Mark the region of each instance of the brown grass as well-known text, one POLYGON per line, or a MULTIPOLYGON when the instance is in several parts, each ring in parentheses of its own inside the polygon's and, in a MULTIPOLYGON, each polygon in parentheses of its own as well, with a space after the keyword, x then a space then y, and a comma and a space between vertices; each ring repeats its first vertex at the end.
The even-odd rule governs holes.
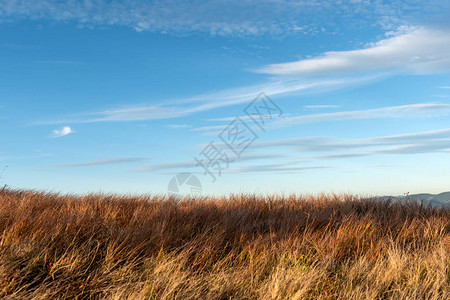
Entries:
POLYGON ((75 196, 4 189, 0 192, 0 297, 8 299, 46 299, 50 298, 107 299, 417 299, 450 299, 450 210, 446 208, 432 208, 409 202, 391 202, 345 195, 296 196, 272 197, 241 195, 210 199, 182 199, 146 196, 95 195, 75 196))

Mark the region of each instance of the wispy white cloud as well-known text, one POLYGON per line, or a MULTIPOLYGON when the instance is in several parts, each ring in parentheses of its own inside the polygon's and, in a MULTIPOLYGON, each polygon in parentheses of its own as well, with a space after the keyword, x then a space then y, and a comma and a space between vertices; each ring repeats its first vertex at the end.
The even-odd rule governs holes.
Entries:
POLYGON ((64 126, 64 127, 60 129, 56 129, 52 131, 52 135, 51 136, 55 138, 66 136, 70 134, 76 132, 70 128, 72 127, 66 126, 64 126))
POLYGON ((193 160, 190 161, 184 161, 180 162, 168 163, 154 164, 141 167, 134 169, 134 171, 139 172, 149 172, 163 170, 174 169, 178 169, 195 168, 197 163, 193 160))
POLYGON ((215 126, 209 126, 199 127, 191 129, 193 131, 207 131, 220 130, 220 131, 225 129, 228 125, 219 125, 215 126))
POLYGON ((342 159, 355 158, 368 156, 371 154, 365 153, 343 153, 339 154, 331 154, 327 155, 315 156, 314 158, 321 160, 326 159, 342 159))
POLYGON ((301 91, 319 89, 331 89, 353 84, 357 82, 363 82, 365 78, 360 78, 356 79, 338 79, 310 81, 298 80, 277 81, 265 84, 221 91, 214 93, 202 95, 174 101, 171 106, 164 105, 156 106, 129 108, 105 111, 100 113, 103 117, 96 119, 91 120, 93 121, 141 120, 148 119, 174 118, 189 115, 195 113, 209 110, 248 102, 252 100, 262 91, 271 96, 281 95, 289 93, 293 93, 301 91))
MULTIPOLYGON (((231 174, 258 173, 269 173, 273 174, 288 173, 296 173, 304 171, 309 171, 317 169, 321 169, 330 168, 330 166, 309 166, 305 165, 300 162, 284 161, 279 161, 274 163, 266 163, 254 164, 242 166, 238 166, 230 165, 230 168, 223 171, 223 173, 231 174)), ((135 171, 144 172, 149 172, 162 171, 172 169, 177 169, 184 170, 187 168, 196 168, 199 170, 192 170, 193 173, 202 173, 201 167, 196 166, 195 163, 183 162, 178 163, 166 164, 154 165, 153 167, 138 169, 135 171)))
POLYGON ((444 71, 450 71, 450 31, 447 29, 427 28, 421 27, 408 29, 406 33, 398 34, 375 43, 370 43, 367 48, 349 51, 335 51, 327 52, 318 57, 291 62, 276 64, 271 64, 255 70, 255 72, 276 75, 318 75, 339 74, 376 71, 393 71, 419 73, 424 73, 444 71))
POLYGON ((271 120, 275 117, 268 115, 252 115, 252 117, 245 115, 244 116, 240 115, 242 116, 228 117, 219 118, 211 119, 206 120, 209 121, 226 122, 228 123, 223 125, 205 126, 193 128, 192 127, 191 131, 199 131, 203 132, 202 134, 206 136, 213 136, 218 135, 229 126, 229 123, 238 118, 245 122, 248 121, 252 121, 248 123, 245 123, 250 127, 258 128, 257 127, 257 125, 251 120, 255 119, 259 119, 261 118, 271 120))
POLYGON ((314 109, 331 108, 338 108, 341 106, 337 105, 306 105, 308 106, 304 106, 304 108, 310 109, 314 109))
POLYGON ((303 171, 309 171, 317 169, 323 169, 330 168, 330 166, 306 166, 297 164, 290 162, 279 162, 281 163, 267 164, 253 165, 245 166, 234 168, 226 173, 269 173, 273 174, 280 173, 297 173, 303 171))
MULTIPOLYGON (((192 160, 179 162, 167 163, 153 164, 137 168, 133 171, 140 172, 151 172, 164 170, 175 169, 198 168, 197 163, 193 158, 192 160)), ((254 154, 248 154, 240 157, 236 157, 230 158, 230 164, 240 163, 244 162, 271 159, 277 159, 284 158, 286 155, 274 154, 252 153, 254 154)))
POLYGON ((326 113, 312 114, 282 118, 273 122, 273 126, 284 126, 298 124, 321 122, 347 120, 369 119, 388 118, 405 118, 430 117, 445 116, 450 114, 450 104, 444 103, 421 103, 417 104, 413 104, 398 106, 385 107, 372 109, 326 113))
MULTIPOLYGON (((90 122, 115 121, 126 121, 155 119, 176 118, 200 112, 248 102, 252 100, 262 91, 272 96, 308 90, 312 90, 316 88, 328 88, 339 87, 346 84, 350 84, 343 78, 338 80, 331 80, 311 81, 309 82, 297 80, 287 80, 271 82, 264 84, 244 87, 235 89, 231 89, 175 100, 164 104, 148 106, 126 107, 126 108, 102 111, 98 113, 99 117, 86 121, 90 122)), ((354 80, 350 79, 353 82, 362 80, 360 79, 354 80)))
POLYGON ((166 125, 166 128, 173 129, 187 129, 192 128, 192 126, 187 124, 170 124, 166 125))
MULTIPOLYGON (((346 139, 327 137, 305 137, 256 142, 251 145, 250 151, 257 151, 263 149, 264 153, 249 152, 241 158, 233 157, 227 173, 274 173, 297 172, 316 169, 329 168, 333 166, 317 162, 330 160, 353 159, 370 156, 389 155, 406 155, 430 153, 448 153, 450 149, 450 129, 444 129, 431 131, 378 137, 346 139), (284 152, 275 148, 285 148, 284 152)), ((199 168, 200 173, 202 169, 193 161, 153 164, 137 168, 133 171, 142 172, 156 172, 168 170, 182 170, 199 168)), ((223 151, 227 150, 226 146, 220 143, 214 145, 223 151)))
POLYGON ((331 151, 332 155, 320 156, 315 157, 320 159, 327 158, 347 158, 361 156, 387 154, 409 154, 445 152, 450 150, 450 129, 437 130, 424 132, 377 137, 353 139, 342 139, 327 137, 305 137, 286 139, 256 142, 252 145, 252 149, 263 149, 270 152, 270 148, 287 148, 292 150, 292 153, 300 154, 307 153, 326 153, 331 151), (352 152, 359 149, 367 149, 367 152, 352 152))
POLYGON ((141 106, 131 106, 115 109, 111 109, 87 114, 95 117, 87 117, 83 119, 67 119, 35 122, 33 125, 42 125, 68 123, 86 123, 101 122, 124 121, 135 121, 178 118, 196 113, 238 104, 247 103, 251 101, 259 94, 263 91, 268 95, 272 97, 276 96, 291 95, 298 93, 307 93, 324 92, 349 86, 352 86, 369 82, 379 79, 379 75, 369 75, 356 78, 324 79, 309 80, 291 79, 276 80, 261 84, 233 89, 229 89, 182 99, 178 99, 155 105, 141 106))
MULTIPOLYGON (((339 73, 339 79, 323 76, 310 78, 291 76, 276 76, 261 84, 226 90, 180 99, 167 100, 156 104, 127 106, 110 109, 87 114, 82 119, 73 119, 65 118, 60 120, 42 121, 34 124, 88 123, 95 122, 132 121, 179 118, 197 113, 251 101, 262 91, 272 97, 314 92, 323 92, 375 81, 390 75, 389 71, 427 72, 450 71, 450 33, 443 29, 416 28, 412 29, 402 29, 407 31, 375 43, 364 49, 349 51, 340 51, 328 52, 320 57, 281 64, 273 64, 261 68, 256 71, 273 75, 303 75, 334 74, 339 73), (369 72, 365 75, 357 74, 349 74, 357 72, 369 72)), ((330 108, 330 105, 311 105, 307 108, 330 108)), ((344 118, 348 117, 342 114, 333 116, 337 118, 344 118)), ((304 116, 296 120, 307 120, 304 116)), ((380 111, 371 113, 384 113, 380 111)))
MULTIPOLYGON (((282 118, 278 118, 270 123, 270 127, 280 127, 311 123, 328 122, 333 121, 379 119, 388 118, 425 118, 446 116, 450 115, 450 104, 446 103, 419 103, 397 106, 392 106, 363 110, 343 111, 328 113, 319 113, 296 116, 285 115, 282 118)), ((208 126, 197 128, 191 130, 206 131, 223 129, 228 125, 219 125, 217 126, 208 126)), ((237 117, 224 117, 222 118, 209 119, 208 121, 232 121, 237 117)), ((249 116, 239 116, 244 120, 249 120, 249 116)), ((213 134, 219 133, 218 131, 214 131, 213 134)))
MULTIPOLYGON (((68 119, 41 122, 37 124, 57 124, 69 122, 76 123, 119 121, 132 121, 177 118, 217 108, 249 102, 262 91, 271 96, 282 96, 310 92, 324 92, 349 86, 371 82, 388 76, 388 71, 433 72, 450 70, 450 35, 448 31, 441 29, 416 28, 409 31, 372 44, 367 48, 353 51, 329 52, 320 57, 282 64, 273 64, 261 68, 256 71, 276 75, 295 75, 340 74, 339 79, 326 77, 302 78, 277 76, 262 84, 226 90, 149 105, 139 105, 122 107, 91 113, 91 117, 87 117, 83 119, 68 119), (379 71, 369 72, 365 75, 354 74, 343 77, 344 73, 366 72, 367 71, 379 71)), ((325 108, 330 106, 312 105, 308 108, 325 108)))
POLYGON ((264 118, 268 119, 272 118, 268 115, 252 115, 252 117, 251 117, 247 115, 242 115, 240 116, 228 117, 214 118, 206 120, 208 121, 215 121, 220 122, 225 121, 227 122, 232 121, 238 117, 244 121, 251 120, 254 118, 264 118))
POLYGON ((43 168, 62 168, 81 167, 98 166, 109 165, 118 164, 131 163, 135 163, 142 162, 148 160, 147 158, 124 157, 123 157, 119 158, 113 158, 97 160, 86 162, 75 163, 67 164, 52 165, 40 167, 43 168))

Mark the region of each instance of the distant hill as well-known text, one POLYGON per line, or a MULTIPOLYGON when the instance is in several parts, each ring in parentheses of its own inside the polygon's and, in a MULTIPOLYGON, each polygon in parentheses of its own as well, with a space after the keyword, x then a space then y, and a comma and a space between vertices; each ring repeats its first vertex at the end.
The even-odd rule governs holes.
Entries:
POLYGON ((424 204, 430 204, 430 203, 434 206, 445 206, 450 205, 450 192, 442 192, 444 193, 436 194, 422 193, 418 194, 414 194, 406 196, 384 196, 381 198, 388 199, 388 198, 395 199, 399 199, 397 200, 404 199, 408 198, 422 203, 422 200, 424 204))

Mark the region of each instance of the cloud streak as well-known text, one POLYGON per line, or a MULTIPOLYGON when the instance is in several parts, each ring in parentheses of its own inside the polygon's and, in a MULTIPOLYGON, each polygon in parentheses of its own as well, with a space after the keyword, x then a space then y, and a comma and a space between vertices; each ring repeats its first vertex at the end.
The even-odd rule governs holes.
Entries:
POLYGON ((450 115, 450 104, 444 103, 420 103, 418 104, 413 104, 398 106, 385 107, 372 109, 327 113, 313 114, 282 118, 273 122, 273 126, 283 126, 299 124, 323 122, 335 121, 369 119, 390 118, 432 117, 450 115))
MULTIPOLYGON (((353 51, 329 52, 319 57, 289 63, 268 65, 255 71, 277 76, 262 84, 219 91, 181 99, 167 100, 158 104, 129 106, 90 113, 83 119, 69 119, 39 122, 34 124, 86 123, 101 122, 135 121, 179 118, 206 111, 249 102, 262 91, 273 97, 280 97, 305 93, 324 92, 367 83, 392 75, 389 71, 399 71, 419 73, 450 71, 450 33, 442 29, 417 28, 409 32, 400 34, 372 44, 368 48, 353 51), (312 78, 296 77, 291 75, 334 75, 339 73, 339 79, 326 76, 312 78), (355 73, 369 72, 363 75, 355 73), (278 75, 289 75, 288 77, 278 75)), ((309 117, 299 117, 290 121, 307 122, 309 117)), ((350 118, 343 113, 337 113, 331 117, 338 118, 350 118)), ((308 108, 323 108, 331 106, 313 105, 308 108)), ((389 114, 385 111, 372 111, 367 113, 389 114)), ((331 116, 324 115, 321 117, 326 118, 331 116)), ((313 116, 317 119, 322 116, 313 116)))
POLYGON ((229 171, 229 173, 270 173, 274 174, 279 173, 297 173, 302 171, 331 168, 328 166, 299 166, 294 163, 288 162, 281 162, 283 163, 270 164, 254 165, 246 166, 235 168, 229 171))
POLYGON ((130 121, 136 121, 179 118, 197 113, 229 106, 250 102, 259 94, 263 91, 268 95, 272 97, 276 96, 293 95, 299 93, 309 93, 324 92, 365 83, 379 79, 381 77, 369 75, 356 78, 326 79, 314 80, 287 79, 270 81, 268 83, 227 90, 169 101, 168 102, 154 105, 134 106, 112 109, 86 114, 94 117, 88 117, 81 119, 67 119, 35 122, 31 125, 43 125, 67 123, 84 123, 107 122, 130 121))
POLYGON ((169 124, 165 126, 166 128, 173 129, 187 129, 192 128, 192 126, 187 124, 169 124))
POLYGON ((326 137, 305 137, 267 141, 259 142, 252 144, 252 149, 264 149, 268 152, 270 148, 278 148, 282 147, 292 149, 291 153, 301 154, 310 153, 323 153, 332 152, 332 155, 320 156, 316 156, 317 159, 329 158, 329 159, 358 157, 371 155, 390 154, 409 154, 432 153, 444 153, 450 150, 450 129, 443 129, 434 131, 369 138, 351 139, 341 139, 326 137), (366 152, 355 153, 354 150, 366 150, 366 152), (339 151, 347 151, 342 153, 339 151))
POLYGON ((335 105, 306 105, 308 106, 304 106, 304 108, 311 109, 317 109, 334 108, 338 108, 341 106, 335 105))
MULTIPOLYGON (((223 172, 230 173, 292 173, 317 169, 332 168, 332 165, 317 164, 318 161, 352 159, 370 156, 387 155, 406 155, 430 153, 450 153, 450 128, 432 131, 379 137, 352 139, 342 139, 327 137, 306 137, 268 141, 256 142, 251 145, 252 150, 264 149, 264 153, 250 153, 242 158, 231 157, 230 168, 223 172), (282 155, 270 153, 280 153, 280 150, 274 148, 287 148, 282 155), (262 163, 256 161, 268 161, 262 163), (315 163, 312 167, 309 163, 315 163)), ((155 172, 167 170, 199 169, 199 174, 203 171, 193 160, 169 163, 153 164, 133 169, 137 172, 155 172)), ((214 145, 226 152, 226 146, 220 142, 214 145)))
MULTIPOLYGON (((445 71, 450 71, 450 35, 448 30, 432 28, 417 27, 412 29, 400 29, 400 33, 375 43, 371 43, 367 48, 350 51, 336 51, 328 52, 319 57, 281 64, 273 64, 258 68, 256 72, 276 75, 264 83, 189 97, 162 101, 156 104, 127 106, 88 113, 82 119, 65 119, 37 122, 32 125, 42 125, 68 123, 82 123, 136 121, 179 118, 206 111, 249 102, 262 91, 273 97, 277 96, 296 95, 303 93, 321 93, 350 86, 365 84, 390 76, 396 72, 427 73, 445 71), (309 78, 302 75, 328 75, 309 78), (328 76, 339 74, 338 79, 328 76), (367 72, 363 76, 360 72, 367 72)), ((330 118, 341 119, 372 118, 363 114, 388 117, 403 110, 407 114, 406 107, 399 107, 397 112, 394 107, 390 112, 385 110, 359 111, 357 116, 352 112, 340 112, 329 114, 293 117, 279 122, 290 122, 294 123, 315 122, 330 118)), ((331 105, 311 105, 306 108, 331 108, 331 105)))
MULTIPOLYGON (((168 163, 154 164, 141 167, 134 169, 134 171, 139 172, 152 172, 156 171, 173 169, 196 168, 198 163, 193 159, 190 161, 176 162, 172 163, 168 163)), ((275 159, 284 158, 286 155, 272 154, 259 154, 255 153, 253 154, 249 154, 245 156, 237 157, 229 157, 230 161, 230 164, 244 162, 261 160, 270 159, 275 159)), ((201 171, 201 167, 199 167, 201 171)))
POLYGON ((271 64, 255 70, 254 72, 275 75, 324 75, 380 71, 395 71, 413 73, 429 73, 450 70, 450 35, 448 29, 433 29, 421 27, 410 29, 405 33, 399 34, 369 45, 363 49, 348 51, 331 51, 314 58, 307 59, 291 62, 276 64, 271 64))
POLYGON ((145 158, 123 157, 125 158, 113 158, 97 160, 86 162, 75 163, 67 164, 52 165, 40 167, 43 168, 63 168, 84 167, 98 166, 111 165, 118 164, 133 163, 137 163, 149 160, 146 158, 145 158))

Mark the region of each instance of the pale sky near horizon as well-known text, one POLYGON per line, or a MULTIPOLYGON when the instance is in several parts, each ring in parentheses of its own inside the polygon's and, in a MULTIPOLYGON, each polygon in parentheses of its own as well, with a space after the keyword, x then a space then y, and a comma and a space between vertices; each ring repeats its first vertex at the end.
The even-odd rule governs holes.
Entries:
POLYGON ((11 187, 75 193, 92 192, 165 193, 172 177, 179 173, 193 173, 201 182, 204 194, 239 193, 294 193, 347 192, 368 195, 400 195, 406 193, 436 193, 449 191, 450 139, 450 1, 345 1, 289 0, 235 1, 57 1, 53 0, 25 1, 0 0, 0 124, 2 139, 0 146, 0 171, 7 165, 0 182, 11 187), (250 117, 245 113, 258 113, 252 102, 262 91, 267 97, 257 98, 259 112, 266 118, 250 117))

